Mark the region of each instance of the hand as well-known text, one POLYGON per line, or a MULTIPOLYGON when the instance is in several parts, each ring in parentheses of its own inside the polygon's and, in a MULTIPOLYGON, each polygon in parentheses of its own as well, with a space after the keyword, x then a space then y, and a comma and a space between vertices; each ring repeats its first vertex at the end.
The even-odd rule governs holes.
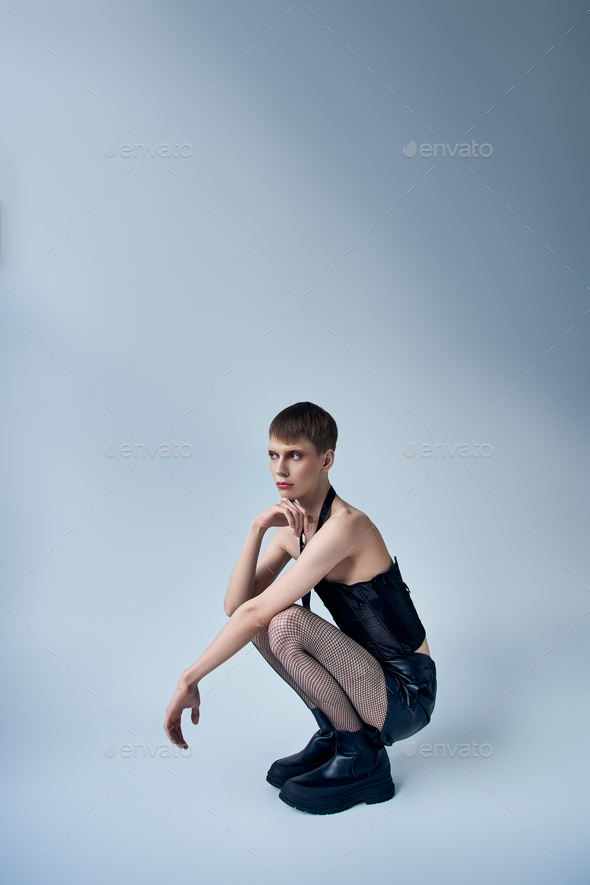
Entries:
POLYGON ((194 725, 198 724, 199 718, 200 695, 197 682, 191 681, 182 674, 175 692, 166 711, 165 721, 163 726, 170 741, 183 749, 187 749, 188 745, 183 736, 181 728, 181 716, 184 708, 192 708, 191 720, 194 725))
POLYGON ((282 497, 274 504, 255 518, 255 522, 260 528, 267 529, 271 527, 282 527, 289 525, 292 529, 294 535, 300 536, 303 531, 307 535, 310 529, 310 525, 315 525, 318 521, 318 517, 312 515, 308 515, 306 509, 301 506, 298 502, 282 497))

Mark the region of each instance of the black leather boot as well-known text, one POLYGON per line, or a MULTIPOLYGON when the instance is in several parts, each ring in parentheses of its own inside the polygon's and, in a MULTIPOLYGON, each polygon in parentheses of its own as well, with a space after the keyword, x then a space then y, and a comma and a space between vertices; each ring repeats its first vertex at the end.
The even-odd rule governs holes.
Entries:
POLYGON ((280 787, 291 777, 308 772, 328 760, 334 753, 336 749, 336 741, 334 727, 324 713, 317 707, 310 710, 321 728, 312 737, 303 750, 290 756, 279 759, 272 764, 267 774, 266 780, 274 786, 280 787))
POLYGON ((337 748, 331 758, 307 773, 292 777, 284 783, 279 796, 285 803, 302 811, 319 814, 328 814, 343 811, 363 801, 368 805, 390 800, 395 795, 395 786, 392 780, 388 754, 377 730, 369 725, 357 732, 335 730, 337 748))

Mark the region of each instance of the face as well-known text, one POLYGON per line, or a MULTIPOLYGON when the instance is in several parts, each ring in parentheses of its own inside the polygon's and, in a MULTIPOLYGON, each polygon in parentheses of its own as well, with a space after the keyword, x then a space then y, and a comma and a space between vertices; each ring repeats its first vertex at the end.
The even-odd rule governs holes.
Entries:
POLYGON ((315 489, 322 471, 331 466, 333 454, 330 450, 322 456, 318 456, 314 445, 306 439, 301 439, 295 444, 288 445, 281 443, 272 436, 269 441, 269 456, 270 468, 275 484, 280 483, 289 484, 283 486, 277 485, 279 494, 292 500, 302 497, 315 489))

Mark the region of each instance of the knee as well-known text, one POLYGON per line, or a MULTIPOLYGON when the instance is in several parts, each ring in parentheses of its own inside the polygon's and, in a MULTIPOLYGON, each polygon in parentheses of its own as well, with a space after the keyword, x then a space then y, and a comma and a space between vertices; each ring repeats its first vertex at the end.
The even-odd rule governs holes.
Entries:
POLYGON ((268 644, 268 627, 266 626, 260 630, 251 640, 254 645, 259 648, 263 646, 268 644))
POLYGON ((305 609, 301 606, 293 604, 287 608, 277 613, 270 621, 268 625, 268 639, 272 651, 277 657, 285 649, 286 645, 290 645, 297 642, 300 631, 300 627, 305 609))

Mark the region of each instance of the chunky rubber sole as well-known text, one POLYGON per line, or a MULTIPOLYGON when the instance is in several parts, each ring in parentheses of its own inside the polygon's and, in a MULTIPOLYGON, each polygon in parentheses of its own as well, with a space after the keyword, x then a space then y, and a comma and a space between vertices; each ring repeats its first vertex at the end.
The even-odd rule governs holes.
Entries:
POLYGON ((390 774, 381 772, 357 783, 344 786, 339 786, 319 788, 302 788, 294 782, 290 788, 290 780, 286 781, 278 797, 288 805, 304 812, 318 814, 327 814, 340 812, 348 809, 361 802, 365 802, 367 805, 380 803, 395 797, 395 787, 390 774))

